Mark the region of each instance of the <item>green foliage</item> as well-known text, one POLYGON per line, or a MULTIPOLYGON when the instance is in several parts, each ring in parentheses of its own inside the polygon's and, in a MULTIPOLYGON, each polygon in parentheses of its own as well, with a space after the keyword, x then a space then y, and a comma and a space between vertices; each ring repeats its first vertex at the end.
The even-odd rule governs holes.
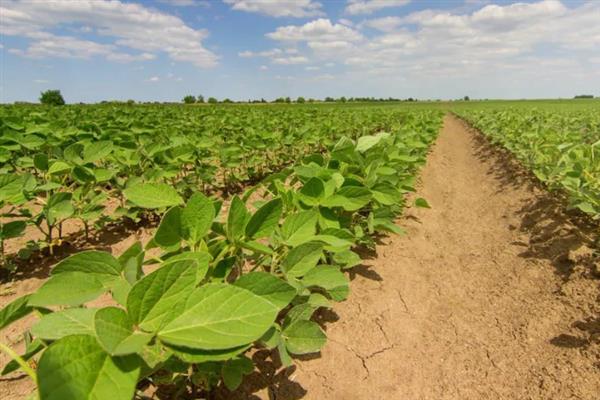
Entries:
POLYGON ((55 106, 60 106, 66 104, 60 90, 48 90, 43 92, 42 92, 39 99, 41 104, 55 106))
POLYGON ((183 102, 186 104, 191 104, 196 103, 196 97, 192 95, 187 95, 183 98, 183 102))

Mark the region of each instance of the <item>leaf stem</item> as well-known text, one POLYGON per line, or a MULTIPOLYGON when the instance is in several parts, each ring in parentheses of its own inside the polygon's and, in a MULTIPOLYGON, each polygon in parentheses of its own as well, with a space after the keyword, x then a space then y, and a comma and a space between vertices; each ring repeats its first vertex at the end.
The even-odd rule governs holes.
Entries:
POLYGON ((0 343, 0 350, 4 352, 11 358, 17 362, 25 373, 30 376, 33 381, 37 384, 37 376, 35 371, 30 367, 26 361, 13 350, 8 346, 1 342, 0 343))

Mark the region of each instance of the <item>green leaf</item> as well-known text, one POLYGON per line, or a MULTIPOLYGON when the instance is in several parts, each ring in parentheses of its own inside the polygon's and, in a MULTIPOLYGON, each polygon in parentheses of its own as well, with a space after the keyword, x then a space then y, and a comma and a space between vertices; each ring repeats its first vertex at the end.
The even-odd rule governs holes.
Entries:
POLYGON ((57 340, 65 336, 83 334, 94 335, 94 316, 98 309, 78 308, 72 308, 44 315, 31 329, 31 333, 38 338, 45 340, 57 340))
POLYGON ((318 242, 308 242, 292 249, 284 259, 281 265, 282 270, 290 277, 301 277, 316 266, 322 255, 323 251, 323 245, 318 242))
POLYGON ((243 353, 250 348, 250 344, 240 346, 229 349, 219 350, 211 350, 193 349, 185 347, 169 346, 168 347, 173 353, 177 357, 183 361, 196 364, 207 362, 222 361, 228 360, 238 355, 243 353))
POLYGON ((33 158, 34 167, 41 171, 47 171, 49 167, 49 162, 48 157, 46 154, 42 153, 36 153, 33 158))
POLYGON ((372 197, 370 190, 364 187, 356 186, 344 186, 333 195, 324 200, 321 204, 325 207, 341 207, 347 211, 355 211, 367 205, 370 201, 372 197))
POLYGON ((74 167, 72 171, 72 175, 75 179, 77 181, 82 184, 91 183, 95 181, 95 176, 94 172, 90 169, 86 167, 77 165, 79 166, 74 167))
POLYGON ((180 244, 182 238, 181 217, 181 208, 177 206, 169 209, 163 216, 154 237, 154 241, 162 248, 169 248, 174 246, 180 244))
POLYGON ((8 304, 0 310, 0 330, 4 328, 13 322, 29 314, 34 309, 28 305, 29 297, 31 296, 27 295, 18 298, 14 300, 8 304))
POLYGON ((110 357, 100 346, 94 337, 86 335, 74 335, 62 339, 54 343, 45 351, 40 360, 38 370, 38 388, 41 400, 97 400, 101 399, 122 400, 129 400, 133 398, 135 389, 140 372, 140 360, 138 356, 110 357))
POLYGON ((247 290, 228 284, 213 283, 197 288, 189 297, 180 310, 180 314, 159 331, 158 336, 161 340, 172 345, 211 350, 226 349, 250 343, 260 338, 269 328, 273 323, 279 310, 273 303, 247 290))
POLYGON ((48 174, 51 175, 58 175, 63 174, 71 170, 71 166, 68 164, 62 161, 54 161, 56 162, 52 163, 48 169, 48 174))
POLYGON ((249 359, 245 357, 240 357, 227 361, 224 365, 222 369, 222 375, 223 381, 225 385, 229 390, 233 390, 237 389, 242 382, 243 376, 250 374, 254 370, 254 366, 253 362, 249 359))
POLYGON ((55 305, 70 306, 76 306, 85 303, 94 299, 101 295, 106 290, 101 281, 92 274, 82 272, 75 271, 71 272, 65 272, 51 276, 36 292, 31 295, 29 302, 30 305, 43 307, 55 305))
POLYGON ((60 192, 51 195, 44 209, 48 223, 53 225, 60 221, 68 218, 72 216, 74 212, 74 208, 71 203, 72 193, 60 192))
POLYGON ((375 146, 383 139, 389 137, 389 133, 382 132, 375 135, 363 136, 358 139, 356 147, 356 151, 360 152, 364 152, 375 146))
POLYGON ((143 249, 142 244, 138 241, 133 244, 118 257, 118 261, 122 266, 124 275, 127 281, 131 284, 133 284, 143 275, 142 270, 142 266, 145 253, 143 249))
POLYGON ((147 183, 143 184, 135 184, 128 187, 122 192, 128 200, 138 207, 151 209, 160 208, 164 208, 183 204, 183 200, 172 186, 160 183, 154 184, 147 183))
POLYGON ((206 197, 201 193, 195 193, 188 201, 181 214, 181 224, 182 234, 185 239, 194 243, 198 243, 209 231, 212 223, 215 217, 215 209, 212 201, 206 197))
POLYGON ((26 221, 11 221, 1 226, 0 234, 0 238, 4 240, 18 237, 22 235, 26 228, 26 221))
POLYGON ((282 233, 286 244, 290 246, 297 246, 310 240, 312 236, 316 234, 316 226, 318 218, 317 212, 313 210, 306 211, 302 211, 288 216, 285 220, 282 226, 282 233))
POLYGON ((427 201, 423 198, 417 198, 414 203, 416 207, 423 208, 431 208, 427 201))
POLYGON ((250 219, 245 229, 245 234, 247 238, 256 239, 266 237, 270 235, 278 225, 281 215, 283 207, 282 201, 279 197, 268 202, 258 209, 254 215, 250 219))
POLYGON ((347 298, 349 291, 349 284, 346 277, 337 267, 331 266, 320 266, 311 270, 303 277, 302 281, 303 285, 307 287, 316 286, 325 289, 334 301, 341 301, 347 298))
POLYGON ((348 269, 360 264, 362 261, 359 255, 350 250, 340 252, 333 254, 333 258, 336 263, 340 264, 343 269, 348 269))
POLYGON ((141 352, 144 346, 152 339, 152 335, 141 332, 134 332, 130 319, 125 311, 119 308, 113 307, 107 307, 96 311, 94 322, 95 333, 99 343, 110 355, 121 355, 132 354, 141 352))
POLYGON ((90 144, 85 147, 83 151, 83 159, 85 163, 91 163, 104 158, 110 154, 113 148, 113 143, 110 141, 99 141, 90 144))
POLYGON ((307 181, 297 194, 300 200, 305 204, 309 206, 315 206, 319 204, 323 197, 325 192, 324 184, 322 180, 318 178, 312 178, 307 181))
POLYGON ((266 272, 253 272, 243 275, 234 282, 234 285, 245 289, 268 300, 280 310, 287 306, 296 295, 296 289, 282 280, 266 272))
MULTIPOLYGON (((43 342, 39 339, 35 339, 32 341, 27 341, 25 354, 20 356, 23 360, 28 361, 34 356, 38 353, 46 348, 43 342)), ((3 369, 0 373, 3 376, 15 371, 22 367, 19 364, 16 360, 11 360, 3 369)))
POLYGON ((123 266, 110 253, 99 251, 91 250, 77 253, 65 259, 56 265, 52 271, 52 275, 68 272, 83 272, 91 274, 105 284, 105 286, 120 276, 123 266))
POLYGON ((379 183, 374 186, 371 190, 375 200, 384 205, 393 205, 398 203, 401 199, 401 195, 399 191, 395 187, 390 184, 386 183, 379 183))
POLYGON ((140 280, 130 290, 127 300, 127 309, 133 324, 137 325, 146 332, 156 332, 162 325, 171 313, 177 312, 177 309, 192 291, 196 283, 197 263, 193 260, 183 260, 168 263, 140 280))
POLYGON ((249 214, 246 208, 244 203, 240 200, 238 196, 235 196, 231 202, 227 220, 227 230, 228 236, 231 241, 241 238, 244 232, 247 222, 249 218, 249 214))
POLYGON ((310 321, 301 319, 294 322, 283 330, 282 335, 286 348, 290 353, 299 355, 304 354, 319 352, 326 342, 326 336, 317 323, 310 321))

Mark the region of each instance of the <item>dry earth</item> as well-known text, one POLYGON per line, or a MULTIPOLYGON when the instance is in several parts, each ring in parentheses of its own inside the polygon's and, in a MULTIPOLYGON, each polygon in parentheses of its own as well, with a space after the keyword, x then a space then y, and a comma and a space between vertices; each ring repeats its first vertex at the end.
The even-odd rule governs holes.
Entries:
POLYGON ((492 149, 479 134, 468 131, 461 121, 447 115, 440 136, 421 175, 421 185, 417 195, 428 199, 432 209, 411 209, 400 224, 408 229, 407 236, 390 238, 377 248, 377 254, 354 273, 349 300, 336 306, 334 312, 323 315, 329 340, 320 357, 298 362, 295 369, 275 373, 275 366, 265 354, 258 353, 255 358, 262 361, 262 373, 253 375, 243 389, 231 395, 223 393, 223 398, 318 399, 399 399, 405 400, 530 399, 575 399, 596 400, 600 398, 600 324, 599 281, 593 277, 591 252, 581 235, 581 229, 573 226, 562 213, 556 199, 531 183, 531 179, 512 164, 510 157, 492 149))
MULTIPOLYGON (((260 367, 236 393, 222 392, 217 397, 239 399, 404 399, 409 400, 432 399, 600 399, 600 292, 592 252, 588 247, 586 226, 575 226, 562 212, 558 201, 536 185, 504 154, 493 149, 476 133, 468 131, 460 120, 447 116, 440 136, 421 175, 421 184, 417 195, 430 201, 431 209, 410 209, 400 223, 408 230, 407 236, 387 238, 363 265, 352 271, 351 298, 319 316, 330 339, 320 356, 298 360, 296 366, 283 371, 267 352, 260 351, 253 355, 260 367)), ((33 389, 25 376, 13 374, 0 380, 0 399, 22 399, 33 389)), ((8 295, 0 297, 0 306, 19 295, 33 291, 44 281, 41 273, 14 283, 8 295)), ((106 247, 118 255, 138 236, 143 240, 149 237, 148 232, 138 232, 129 238, 106 247)), ((24 327, 14 325, 0 334, 0 341, 13 342, 20 351, 18 332, 24 327)), ((7 361, 0 358, 0 368, 7 361)))

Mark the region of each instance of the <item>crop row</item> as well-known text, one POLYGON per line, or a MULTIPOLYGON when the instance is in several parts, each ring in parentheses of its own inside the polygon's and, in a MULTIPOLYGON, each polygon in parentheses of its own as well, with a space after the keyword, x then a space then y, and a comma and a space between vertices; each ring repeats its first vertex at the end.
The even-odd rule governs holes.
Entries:
POLYGON ((130 399, 140 392, 166 384, 176 394, 200 395, 223 385, 231 390, 239 386, 244 376, 255 370, 249 354, 255 348, 271 349, 285 365, 291 365, 293 356, 318 352, 326 341, 326 334, 313 318, 316 311, 348 297, 349 283, 344 271, 362 262, 356 248, 373 245, 374 235, 402 230, 393 223, 405 206, 405 193, 413 191, 415 171, 425 162, 426 153, 439 128, 442 115, 436 111, 411 113, 392 133, 383 132, 354 139, 343 137, 324 151, 307 155, 300 161, 273 174, 224 205, 222 201, 195 191, 188 199, 168 184, 136 181, 124 188, 124 195, 133 206, 163 215, 153 239, 144 247, 138 242, 117 258, 106 252, 85 250, 57 263, 49 280, 35 293, 19 298, 0 311, 0 329, 32 312, 40 318, 25 334, 26 352, 20 356, 2 344, 2 348, 14 357, 2 373, 23 369, 36 381, 40 399, 130 399), (111 299, 102 308, 89 306, 103 294, 111 299), (157 247, 162 250, 159 258, 146 257, 146 250, 157 247))
POLYGON ((576 208, 596 218, 600 218, 600 113, 598 109, 580 110, 573 112, 539 109, 525 110, 513 108, 498 110, 479 110, 474 108, 461 110, 457 113, 490 138, 492 142, 501 145, 513 153, 517 159, 533 172, 538 179, 546 184, 550 189, 559 190, 567 194, 570 208, 576 208))
POLYGON ((23 235, 28 225, 39 229, 44 241, 30 244, 21 253, 24 258, 32 249, 45 248, 52 252, 52 246, 62 240, 64 222, 75 219, 88 236, 88 231, 124 217, 138 221, 143 210, 126 200, 126 188, 141 182, 170 184, 185 199, 196 191, 230 193, 238 191, 247 183, 255 182, 312 152, 319 152, 332 145, 343 135, 354 138, 382 130, 393 131, 397 126, 411 124, 413 118, 404 110, 379 108, 273 107, 105 106, 101 105, 52 108, 34 106, 0 106, 0 250, 0 264, 7 264, 4 255, 4 241, 23 235))

